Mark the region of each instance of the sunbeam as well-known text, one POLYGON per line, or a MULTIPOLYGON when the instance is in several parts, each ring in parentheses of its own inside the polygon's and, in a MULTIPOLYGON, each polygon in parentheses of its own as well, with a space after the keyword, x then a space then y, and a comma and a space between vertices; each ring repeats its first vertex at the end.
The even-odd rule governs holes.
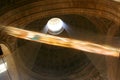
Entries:
POLYGON ((90 42, 79 40, 68 38, 61 37, 45 34, 32 31, 25 30, 17 28, 11 27, 8 26, 7 28, 6 26, 4 30, 8 33, 7 34, 15 37, 24 39, 37 42, 43 43, 51 45, 59 46, 64 47, 71 48, 84 51, 92 53, 94 53, 108 56, 119 57, 119 54, 120 50, 113 47, 102 45, 97 44, 90 42))

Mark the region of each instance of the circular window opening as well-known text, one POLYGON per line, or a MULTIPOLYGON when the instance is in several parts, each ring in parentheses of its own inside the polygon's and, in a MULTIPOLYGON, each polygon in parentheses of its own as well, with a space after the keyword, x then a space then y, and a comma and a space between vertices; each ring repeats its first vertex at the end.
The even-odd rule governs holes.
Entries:
POLYGON ((55 35, 59 34, 64 30, 63 25, 64 24, 62 20, 59 18, 51 18, 47 23, 48 32, 51 34, 55 35))

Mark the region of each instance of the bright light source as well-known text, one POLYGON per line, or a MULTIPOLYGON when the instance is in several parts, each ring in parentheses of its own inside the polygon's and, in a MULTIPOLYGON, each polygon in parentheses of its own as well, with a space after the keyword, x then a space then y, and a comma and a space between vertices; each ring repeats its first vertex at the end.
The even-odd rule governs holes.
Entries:
POLYGON ((6 71, 7 70, 6 66, 7 64, 6 63, 2 63, 1 65, 0 63, 0 73, 2 73, 6 71))
POLYGON ((48 29, 51 34, 57 34, 62 32, 63 30, 63 21, 59 18, 53 18, 49 20, 47 24, 48 29))

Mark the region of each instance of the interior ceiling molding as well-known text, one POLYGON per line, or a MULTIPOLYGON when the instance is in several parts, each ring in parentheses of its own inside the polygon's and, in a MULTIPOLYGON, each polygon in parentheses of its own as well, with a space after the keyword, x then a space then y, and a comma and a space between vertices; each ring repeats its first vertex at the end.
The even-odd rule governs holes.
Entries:
POLYGON ((11 52, 15 51, 16 46, 14 45, 16 44, 15 41, 16 43, 16 38, 13 37, 8 35, 5 33, 4 29, 1 29, 0 27, 0 43, 5 45, 9 48, 11 52))
MULTIPOLYGON (((102 17, 98 17, 90 16, 84 16, 89 20, 95 25, 98 30, 100 30, 101 34, 106 34, 111 26, 111 24, 116 24, 112 22, 112 21, 102 17)), ((114 28, 116 27, 115 25, 114 28)))
POLYGON ((119 35, 120 37, 120 26, 116 24, 111 24, 109 29, 108 30, 106 38, 106 42, 107 44, 117 48, 118 50, 120 47, 120 45, 117 44, 120 44, 119 40, 120 41, 119 35))
POLYGON ((112 22, 116 22, 119 23, 120 16, 119 14, 120 10, 118 8, 119 6, 117 4, 113 3, 112 2, 107 0, 101 1, 88 0, 87 3, 85 1, 81 0, 82 1, 78 0, 69 0, 53 1, 49 2, 48 0, 48 2, 43 0, 44 1, 39 1, 24 5, 25 6, 19 6, 19 7, 14 9, 10 11, 5 13, 5 14, 1 16, 0 20, 1 24, 6 25, 10 25, 14 26, 18 25, 19 26, 24 26, 24 25, 29 23, 37 19, 39 19, 43 17, 55 15, 70 14, 79 14, 97 16, 103 17, 109 19, 114 21, 112 22), (26 22, 28 23, 23 23, 26 22))

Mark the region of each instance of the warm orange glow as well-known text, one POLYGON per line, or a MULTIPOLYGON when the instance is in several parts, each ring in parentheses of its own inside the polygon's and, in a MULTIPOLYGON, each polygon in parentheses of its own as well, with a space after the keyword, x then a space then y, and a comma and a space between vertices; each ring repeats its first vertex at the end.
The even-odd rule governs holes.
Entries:
POLYGON ((15 37, 24 39, 33 41, 47 44, 52 45, 64 47, 71 48, 84 51, 88 52, 95 53, 103 55, 118 57, 119 57, 119 52, 118 54, 119 50, 118 49, 106 46, 96 44, 89 42, 77 40, 68 38, 59 37, 46 34, 36 32, 25 30, 12 27, 6 27, 5 30, 8 34, 15 37))

